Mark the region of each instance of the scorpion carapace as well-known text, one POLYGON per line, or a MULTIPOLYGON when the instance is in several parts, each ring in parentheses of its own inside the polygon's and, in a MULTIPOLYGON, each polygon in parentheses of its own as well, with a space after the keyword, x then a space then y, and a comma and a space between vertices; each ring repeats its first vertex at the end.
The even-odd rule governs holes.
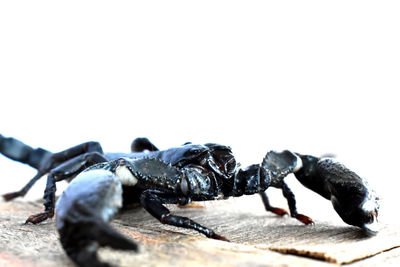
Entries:
POLYGON ((159 151, 147 138, 137 139, 132 143, 132 153, 104 153, 97 142, 88 142, 58 153, 52 153, 43 149, 34 149, 13 138, 0 137, 0 152, 13 159, 30 165, 38 170, 38 174, 20 191, 4 195, 7 200, 24 195, 29 189, 43 174, 48 173, 45 195, 45 212, 30 216, 26 222, 38 223, 52 217, 54 213, 56 182, 67 179, 72 181, 60 198, 57 204, 57 226, 64 249, 74 262, 81 266, 104 266, 96 257, 97 245, 123 249, 136 250, 136 244, 111 228, 109 222, 122 204, 137 200, 148 212, 162 223, 195 230, 211 238, 222 240, 226 238, 188 218, 172 215, 163 204, 187 204, 193 201, 213 200, 259 193, 267 210, 279 215, 289 213, 285 210, 271 206, 265 190, 270 186, 280 188, 288 203, 290 215, 305 224, 313 224, 312 219, 297 212, 295 196, 283 179, 291 173, 306 187, 330 200, 341 218, 347 223, 364 229, 369 233, 375 233, 379 206, 377 197, 364 180, 341 164, 327 158, 320 158, 286 151, 280 152, 271 151, 267 153, 261 164, 254 164, 244 168, 239 167, 229 147, 211 143, 200 145, 187 143, 182 146, 159 151))

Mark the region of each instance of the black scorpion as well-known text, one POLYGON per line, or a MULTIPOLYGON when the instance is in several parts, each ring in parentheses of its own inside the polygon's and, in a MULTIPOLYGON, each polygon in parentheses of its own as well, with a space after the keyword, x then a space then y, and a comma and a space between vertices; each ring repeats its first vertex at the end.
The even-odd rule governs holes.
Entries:
POLYGON ((41 148, 35 149, 13 138, 0 136, 0 152, 7 157, 34 167, 38 172, 22 190, 2 195, 6 201, 25 195, 32 186, 39 178, 48 173, 44 199, 45 212, 28 217, 27 222, 36 224, 54 216, 56 182, 66 179, 72 181, 57 202, 57 227, 63 247, 69 257, 79 266, 109 266, 97 259, 97 246, 105 246, 125 250, 137 250, 137 245, 113 229, 109 223, 122 205, 138 202, 153 216, 162 223, 195 230, 210 238, 227 241, 224 237, 188 218, 171 214, 164 204, 186 204, 196 201, 223 199, 259 193, 267 210, 279 215, 287 214, 286 210, 271 206, 265 190, 270 186, 282 189, 283 194, 288 203, 290 215, 305 224, 313 224, 312 219, 297 212, 294 194, 283 179, 291 173, 305 186, 332 202, 334 208, 345 223, 362 228, 369 234, 375 233, 379 207, 378 198, 374 191, 370 189, 366 181, 339 163, 329 158, 322 158, 285 151, 281 152, 269 151, 260 164, 255 164, 241 170, 235 159, 230 147, 212 143, 201 145, 187 143, 179 147, 159 151, 147 138, 138 138, 132 144, 132 153, 104 153, 98 142, 87 142, 58 153, 52 153, 41 148))

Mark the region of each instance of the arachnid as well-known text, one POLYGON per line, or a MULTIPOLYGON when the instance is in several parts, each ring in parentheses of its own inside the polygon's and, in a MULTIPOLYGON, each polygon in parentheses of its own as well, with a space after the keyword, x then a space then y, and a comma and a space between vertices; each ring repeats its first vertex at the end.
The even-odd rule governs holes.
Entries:
POLYGON ((30 216, 26 222, 38 223, 54 216, 56 182, 66 179, 73 180, 57 201, 57 227, 64 250, 75 263, 81 266, 108 266, 97 259, 97 246, 109 246, 116 249, 137 250, 137 245, 116 231, 112 229, 109 223, 122 205, 138 202, 153 216, 162 223, 195 230, 211 238, 222 240, 226 238, 188 218, 172 215, 163 204, 185 204, 195 201, 215 200, 259 193, 266 209, 279 215, 287 214, 286 210, 271 206, 265 190, 270 186, 282 189, 283 195, 287 200, 291 216, 306 224, 314 223, 310 218, 297 212, 294 195, 283 179, 292 172, 300 183, 332 202, 334 208, 345 223, 362 228, 369 233, 375 233, 379 206, 377 197, 364 180, 341 164, 329 158, 322 158, 285 151, 281 152, 269 151, 260 164, 255 164, 243 169, 237 164, 230 147, 212 143, 201 145, 187 143, 182 146, 159 151, 147 138, 139 138, 132 143, 132 153, 104 153, 97 142, 90 142, 79 145, 58 153, 53 153, 40 148, 34 149, 13 138, 7 138, 0 135, 0 152, 10 158, 30 165, 38 170, 38 174, 20 191, 4 195, 6 201, 24 195, 41 176, 48 173, 45 195, 45 212, 30 216))

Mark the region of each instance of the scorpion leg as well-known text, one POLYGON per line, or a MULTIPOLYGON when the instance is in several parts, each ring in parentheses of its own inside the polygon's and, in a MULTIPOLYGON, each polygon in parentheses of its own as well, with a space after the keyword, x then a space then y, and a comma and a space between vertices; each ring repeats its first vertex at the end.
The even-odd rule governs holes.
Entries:
POLYGON ((22 197, 26 195, 26 194, 30 189, 45 173, 38 171, 36 175, 20 190, 15 192, 11 192, 9 193, 3 194, 3 198, 5 201, 9 201, 14 199, 18 197, 22 197))
POLYGON ((270 205, 269 199, 265 191, 263 192, 261 192, 260 195, 261 197, 266 210, 271 212, 277 215, 282 216, 288 214, 288 211, 286 209, 274 207, 270 205))
POLYGON ((196 203, 190 202, 191 203, 183 204, 178 204, 177 206, 180 208, 206 208, 204 207, 206 206, 202 205, 196 203))
MULTIPOLYGON (((40 164, 44 158, 48 158, 52 153, 44 149, 40 148, 35 149, 31 147, 16 139, 9 137, 4 137, 0 134, 0 152, 7 157, 16 161, 27 164, 36 169, 40 169, 40 164)), ((9 201, 15 198, 20 197, 25 195, 29 190, 46 172, 39 171, 21 190, 15 192, 11 192, 3 195, 4 200, 9 201)))
POLYGON ((159 150, 155 145, 150 142, 148 138, 143 138, 143 137, 141 138, 137 138, 132 142, 131 147, 131 151, 134 152, 142 152, 146 150, 151 151, 157 151, 159 150))
POLYGON ((26 163, 35 168, 38 169, 38 173, 19 191, 4 194, 3 197, 7 202, 17 197, 24 196, 38 180, 52 169, 58 166, 64 162, 84 153, 93 152, 97 152, 103 154, 102 148, 98 142, 87 142, 57 153, 52 153, 46 150, 40 148, 34 149, 13 138, 4 138, 2 141, 2 153, 15 160, 26 163))
MULTIPOLYGON (((295 196, 284 180, 287 175, 295 172, 302 168, 302 161, 300 157, 293 153, 287 150, 279 153, 272 151, 268 152, 262 163, 263 168, 265 168, 271 175, 272 179, 271 186, 282 189, 283 196, 287 199, 288 204, 290 212, 290 216, 295 218, 301 222, 305 224, 313 224, 312 219, 304 215, 297 212, 295 196)), ((278 208, 270 207, 268 199, 264 191, 261 195, 262 199, 267 210, 271 210, 273 213, 279 214, 285 210, 278 208)))
POLYGON ((45 201, 44 205, 45 207, 45 211, 41 213, 30 216, 26 221, 26 223, 31 223, 36 224, 54 216, 55 197, 56 187, 56 182, 61 181, 67 179, 72 179, 81 172, 88 167, 101 162, 106 162, 107 160, 103 155, 97 152, 91 152, 76 157, 65 162, 50 171, 48 175, 47 180, 45 192, 43 197, 45 201))
POLYGON ((195 230, 205 235, 210 238, 225 241, 230 241, 224 237, 217 234, 212 230, 203 226, 192 220, 186 217, 172 215, 169 210, 162 204, 167 203, 177 203, 182 200, 177 197, 171 194, 171 195, 152 190, 146 190, 141 194, 140 201, 143 207, 153 216, 161 222, 161 223, 195 230))
POLYGON ((81 155, 92 152, 96 152, 103 155, 104 153, 99 143, 91 141, 92 142, 86 142, 70 148, 57 153, 52 154, 52 155, 49 159, 44 162, 41 163, 40 169, 50 170, 65 162, 74 158, 81 155))
POLYGON ((101 262, 97 256, 97 250, 99 246, 108 246, 116 249, 137 251, 137 245, 132 241, 111 227, 109 223, 122 205, 122 189, 120 180, 114 174, 109 171, 101 169, 96 169, 91 171, 83 172, 74 179, 60 197, 57 203, 57 222, 56 226, 60 236, 61 243, 68 256, 79 266, 111 266, 106 263, 101 262))
POLYGON ((288 186, 283 180, 282 182, 282 192, 284 196, 287 200, 290 212, 291 217, 295 218, 301 222, 307 225, 310 224, 314 224, 314 223, 311 218, 302 214, 300 214, 297 212, 295 196, 294 194, 288 186))

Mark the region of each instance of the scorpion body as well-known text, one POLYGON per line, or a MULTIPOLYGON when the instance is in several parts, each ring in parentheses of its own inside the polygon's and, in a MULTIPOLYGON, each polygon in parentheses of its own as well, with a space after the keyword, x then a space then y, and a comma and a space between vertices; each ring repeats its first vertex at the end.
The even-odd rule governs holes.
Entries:
POLYGON ((45 212, 28 217, 27 222, 38 223, 54 215, 56 182, 64 179, 73 180, 57 201, 57 228, 60 234, 60 240, 67 254, 77 265, 108 266, 96 258, 97 246, 108 246, 118 249, 137 250, 137 245, 111 228, 109 223, 120 207, 133 202, 139 202, 148 212, 162 223, 195 230, 210 238, 227 241, 224 237, 190 219, 171 214, 164 204, 187 204, 193 201, 215 200, 259 193, 267 210, 279 215, 287 214, 286 210, 271 206, 266 191, 270 186, 280 188, 288 202, 290 215, 305 224, 313 223, 312 219, 297 212, 294 194, 283 180, 291 172, 306 187, 331 201, 338 214, 346 223, 362 228, 368 233, 375 233, 379 206, 377 197, 366 181, 339 163, 331 159, 298 154, 288 151, 279 152, 271 151, 267 153, 261 164, 254 164, 242 169, 236 161, 230 147, 211 143, 200 145, 187 143, 179 147, 159 151, 147 138, 136 139, 132 145, 132 153, 104 153, 97 142, 88 142, 58 153, 52 153, 40 148, 34 149, 13 138, 6 138, 0 135, 0 152, 12 159, 26 163, 38 170, 38 174, 20 191, 4 195, 5 200, 9 200, 25 194, 37 179, 45 173, 49 173, 44 197, 45 201, 45 212))

